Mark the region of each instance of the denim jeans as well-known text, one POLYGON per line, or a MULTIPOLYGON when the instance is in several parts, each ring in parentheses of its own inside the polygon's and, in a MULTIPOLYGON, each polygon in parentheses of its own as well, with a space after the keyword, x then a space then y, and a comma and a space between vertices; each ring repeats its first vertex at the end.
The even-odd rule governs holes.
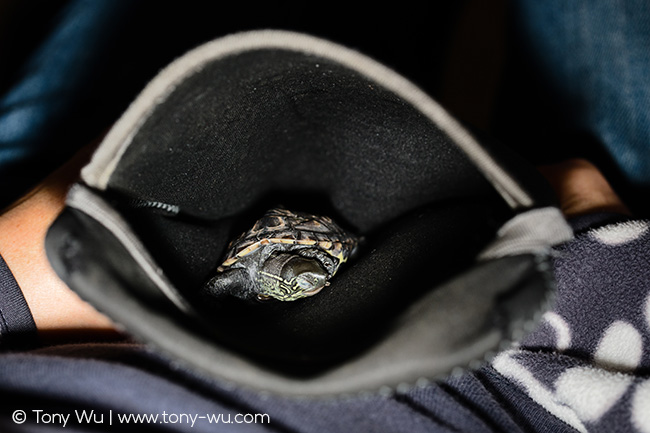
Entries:
POLYGON ((65 5, 47 37, 31 55, 20 71, 20 75, 6 93, 0 96, 0 208, 68 158, 82 145, 83 134, 87 132, 89 112, 84 102, 88 99, 102 64, 102 60, 115 28, 120 22, 121 15, 125 12, 128 2, 107 0, 74 0, 65 5))
POLYGON ((514 3, 513 18, 517 31, 515 36, 533 62, 535 71, 552 91, 555 104, 571 127, 595 137, 604 147, 629 185, 637 187, 650 187, 650 3, 644 0, 627 0, 605 1, 521 0, 514 3))

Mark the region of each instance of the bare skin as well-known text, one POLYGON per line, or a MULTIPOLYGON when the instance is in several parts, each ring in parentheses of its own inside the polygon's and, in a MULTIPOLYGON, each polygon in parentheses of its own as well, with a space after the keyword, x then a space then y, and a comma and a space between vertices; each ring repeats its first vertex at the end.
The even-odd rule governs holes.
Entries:
POLYGON ((44 240, 48 228, 63 208, 66 194, 71 183, 75 181, 80 168, 87 160, 89 148, 81 152, 66 165, 54 173, 24 197, 14 204, 0 215, 0 253, 11 270, 23 293, 35 321, 41 340, 47 343, 53 343, 63 340, 113 339, 119 336, 113 323, 106 317, 82 300, 61 281, 51 267, 45 253, 44 240))
POLYGON ((629 215, 630 211, 625 205, 598 168, 590 162, 583 159, 572 159, 551 165, 539 167, 539 170, 549 182, 557 197, 562 211, 567 218, 596 212, 614 212, 629 215))
MULTIPOLYGON (((45 342, 57 342, 67 340, 119 338, 120 334, 110 320, 83 301, 63 283, 53 271, 45 255, 44 240, 47 229, 64 207, 65 196, 69 187, 76 179, 80 169, 86 162, 90 149, 86 149, 47 179, 26 196, 0 215, 0 253, 9 266, 22 290, 32 313, 40 335, 45 342)), ((628 210, 599 170, 592 164, 584 160, 571 160, 539 168, 543 175, 547 178, 558 197, 562 211, 568 217, 599 211, 611 211, 628 214, 628 210)))

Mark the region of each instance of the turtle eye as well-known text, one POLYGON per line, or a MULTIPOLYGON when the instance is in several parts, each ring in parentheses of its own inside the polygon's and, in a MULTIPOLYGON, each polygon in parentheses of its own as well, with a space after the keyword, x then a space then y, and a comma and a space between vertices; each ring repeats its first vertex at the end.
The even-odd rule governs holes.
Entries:
POLYGON ((296 280, 296 284, 302 289, 305 290, 309 290, 314 288, 316 283, 317 283, 315 279, 302 276, 298 276, 296 280))
POLYGON ((326 285, 328 274, 318 260, 312 258, 308 258, 296 255, 292 255, 283 265, 280 272, 280 277, 290 286, 290 290, 302 296, 309 296, 315 294, 326 285))
POLYGON ((301 274, 296 277, 295 283, 302 291, 306 293, 315 294, 327 285, 326 275, 319 273, 310 272, 306 272, 301 274))

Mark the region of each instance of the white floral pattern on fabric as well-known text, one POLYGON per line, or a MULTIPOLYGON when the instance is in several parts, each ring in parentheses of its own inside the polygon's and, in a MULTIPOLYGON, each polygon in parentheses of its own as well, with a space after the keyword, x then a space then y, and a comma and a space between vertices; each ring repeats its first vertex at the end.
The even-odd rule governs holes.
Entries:
POLYGON ((575 367, 566 370, 556 382, 556 389, 555 393, 558 403, 571 407, 581 421, 590 422, 599 420, 607 411, 611 409, 626 391, 634 379, 630 376, 622 373, 612 372, 596 368, 586 367, 575 367))
POLYGON ((503 352, 494 359, 492 365, 495 370, 521 388, 532 400, 569 426, 580 432, 631 432, 650 433, 650 379, 647 372, 650 366, 650 224, 646 221, 624 221, 585 231, 570 242, 558 248, 554 267, 558 290, 553 311, 545 313, 539 327, 521 341, 519 349, 503 352))
POLYGON ((529 369, 519 363, 513 356, 517 350, 503 352, 494 359, 492 364, 496 371, 523 387, 529 396, 535 401, 543 407, 550 413, 582 433, 587 433, 588 431, 576 414, 573 408, 564 404, 557 399, 554 392, 537 379, 535 377, 529 369))
POLYGON ((629 371, 633 370, 639 365, 642 355, 643 350, 641 334, 630 324, 623 321, 615 321, 605 332, 597 347, 594 357, 594 362, 601 367, 615 369, 619 371, 629 371))
POLYGON ((555 333, 556 343, 556 347, 559 351, 563 351, 569 348, 571 343, 571 330, 569 325, 561 316, 554 312, 550 311, 544 314, 542 318, 548 324, 554 329, 555 333))
POLYGON ((642 433, 650 433, 650 379, 640 384, 636 387, 632 401, 632 421, 635 428, 642 433))
POLYGON ((597 240, 607 245, 622 245, 633 241, 644 235, 649 230, 649 224, 645 221, 628 221, 593 229, 590 233, 591 236, 597 240))

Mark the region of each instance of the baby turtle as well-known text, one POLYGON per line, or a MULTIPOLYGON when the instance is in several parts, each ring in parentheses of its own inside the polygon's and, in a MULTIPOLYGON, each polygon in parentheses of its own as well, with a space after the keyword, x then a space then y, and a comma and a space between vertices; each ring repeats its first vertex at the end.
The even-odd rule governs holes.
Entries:
POLYGON ((249 231, 244 233, 230 244, 224 262, 217 268, 217 274, 209 280, 205 287, 210 295, 219 297, 228 294, 244 299, 255 299, 264 300, 272 298, 282 301, 290 301, 314 295, 328 285, 330 279, 337 271, 340 265, 346 261, 355 253, 358 246, 358 239, 342 229, 329 217, 294 212, 281 208, 270 209, 249 231))

